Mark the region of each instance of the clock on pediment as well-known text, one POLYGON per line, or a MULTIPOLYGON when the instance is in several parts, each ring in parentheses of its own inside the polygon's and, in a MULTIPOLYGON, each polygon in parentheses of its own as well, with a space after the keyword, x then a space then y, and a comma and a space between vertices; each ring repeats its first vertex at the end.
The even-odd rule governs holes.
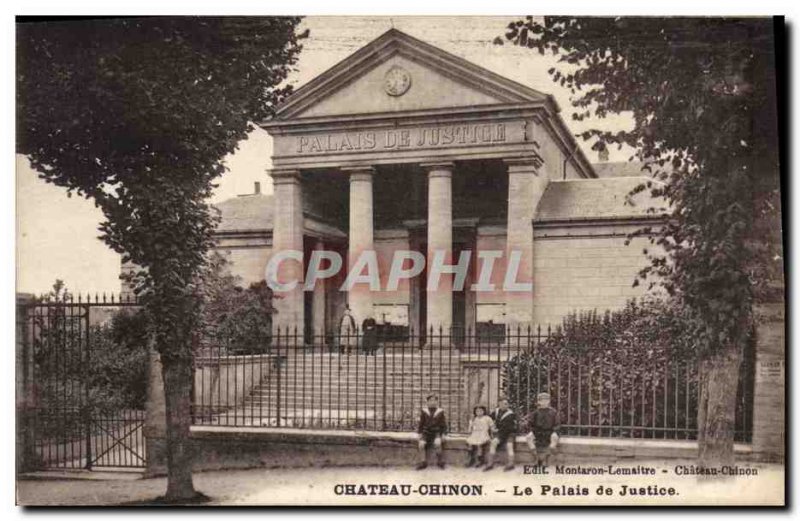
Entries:
POLYGON ((384 78, 384 87, 385 91, 388 95, 397 97, 406 93, 411 85, 411 75, 407 70, 399 66, 394 66, 387 71, 384 78))

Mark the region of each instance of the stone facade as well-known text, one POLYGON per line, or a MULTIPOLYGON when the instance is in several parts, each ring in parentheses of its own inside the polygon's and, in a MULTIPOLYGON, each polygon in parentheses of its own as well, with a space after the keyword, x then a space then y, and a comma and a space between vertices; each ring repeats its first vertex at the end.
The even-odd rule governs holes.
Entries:
POLYGON ((534 310, 534 322, 541 325, 558 325, 564 316, 574 311, 595 309, 599 311, 622 308, 628 300, 645 295, 647 283, 634 287, 633 281, 638 271, 648 265, 648 261, 642 250, 650 245, 646 238, 638 238, 625 246, 627 233, 634 231, 639 226, 624 223, 595 226, 561 226, 537 230, 534 256, 535 281, 534 310))

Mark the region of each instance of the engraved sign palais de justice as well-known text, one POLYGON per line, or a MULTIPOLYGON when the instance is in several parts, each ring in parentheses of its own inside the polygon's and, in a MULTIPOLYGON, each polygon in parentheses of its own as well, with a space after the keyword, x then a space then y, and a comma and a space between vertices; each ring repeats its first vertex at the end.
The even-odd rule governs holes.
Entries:
MULTIPOLYGON (((506 123, 483 123, 383 130, 302 136, 296 138, 296 150, 297 154, 371 150, 418 149, 424 148, 502 143, 507 142, 506 123)), ((521 127, 525 123, 519 122, 516 126, 521 127)))

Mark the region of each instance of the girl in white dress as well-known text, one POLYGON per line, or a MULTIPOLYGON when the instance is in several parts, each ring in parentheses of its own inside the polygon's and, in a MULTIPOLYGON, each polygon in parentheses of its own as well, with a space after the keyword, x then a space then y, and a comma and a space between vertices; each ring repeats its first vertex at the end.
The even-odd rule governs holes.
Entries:
POLYGON ((466 467, 471 467, 477 463, 477 467, 483 465, 485 457, 491 437, 491 432, 494 426, 493 420, 486 413, 486 408, 480 405, 473 408, 473 419, 470 421, 469 428, 470 433, 467 439, 467 443, 469 447, 469 460, 466 467))

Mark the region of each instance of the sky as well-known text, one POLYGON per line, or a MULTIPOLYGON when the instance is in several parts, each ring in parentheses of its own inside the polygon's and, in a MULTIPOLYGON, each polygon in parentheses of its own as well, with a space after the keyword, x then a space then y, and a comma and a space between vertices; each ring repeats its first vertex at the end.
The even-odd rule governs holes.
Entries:
MULTIPOLYGON (((570 93, 552 82, 546 71, 556 63, 554 57, 507 44, 502 46, 492 45, 494 38, 502 35, 511 17, 347 17, 322 16, 304 18, 301 29, 310 29, 310 38, 305 40, 297 65, 289 81, 297 86, 304 84, 393 27, 508 78, 555 96, 567 125, 576 133, 590 127, 614 130, 626 128, 631 120, 622 116, 578 123, 571 121, 570 93)), ((119 273, 120 257, 98 239, 98 226, 104 216, 90 201, 76 197, 68 198, 64 189, 50 185, 39 179, 24 157, 18 155, 16 159, 17 231, 17 292, 38 293, 47 291, 56 279, 62 279, 74 293, 117 293, 120 289, 119 273)), ((212 202, 217 202, 239 195, 253 192, 255 182, 261 182, 263 192, 271 194, 272 186, 267 172, 271 165, 272 140, 264 130, 256 129, 239 147, 238 152, 225 159, 229 170, 220 180, 212 202)), ((597 155, 586 144, 580 143, 590 161, 597 161, 597 155)), ((625 160, 629 154, 612 150, 610 160, 625 160)))

